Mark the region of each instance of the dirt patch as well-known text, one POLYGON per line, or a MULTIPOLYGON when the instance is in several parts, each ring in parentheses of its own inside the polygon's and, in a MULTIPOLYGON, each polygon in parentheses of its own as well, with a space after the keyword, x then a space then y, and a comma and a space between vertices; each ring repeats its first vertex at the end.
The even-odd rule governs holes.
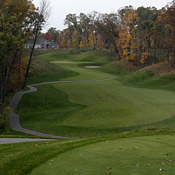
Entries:
POLYGON ((166 75, 175 74, 175 69, 173 69, 169 63, 165 62, 161 62, 161 63, 154 64, 146 67, 141 70, 150 71, 152 71, 157 75, 161 76, 166 75))
POLYGON ((92 69, 100 68, 100 66, 85 66, 85 68, 92 69))
POLYGON ((119 65, 121 67, 130 71, 136 71, 140 69, 140 67, 133 64, 135 63, 131 62, 130 62, 124 59, 122 59, 122 60, 114 62, 114 64, 119 65))

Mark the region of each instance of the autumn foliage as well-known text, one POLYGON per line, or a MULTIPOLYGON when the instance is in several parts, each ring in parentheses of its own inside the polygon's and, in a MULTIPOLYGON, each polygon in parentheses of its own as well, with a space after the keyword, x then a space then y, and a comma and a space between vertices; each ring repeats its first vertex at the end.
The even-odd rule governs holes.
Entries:
MULTIPOLYGON (((14 0, 4 0, 0 2, 0 130, 5 127, 2 119, 3 117, 3 112, 5 104, 5 100, 9 92, 13 92, 18 89, 21 88, 25 78, 27 74, 26 71, 26 65, 28 65, 28 59, 25 59, 24 54, 26 41, 33 38, 33 37, 37 38, 38 32, 42 29, 42 25, 45 21, 44 16, 40 12, 40 8, 36 8, 34 4, 33 4, 31 0, 22 0, 18 1, 14 0)), ((47 0, 42 0, 40 4, 47 4, 47 0)))
POLYGON ((46 40, 50 41, 51 39, 51 35, 48 33, 46 33, 44 37, 46 40))
POLYGON ((72 14, 68 14, 65 19, 65 25, 68 27, 60 33, 62 34, 59 36, 58 43, 61 48, 84 50, 94 49, 110 49, 112 55, 116 56, 120 59, 125 59, 136 63, 144 66, 164 61, 168 63, 169 61, 173 68, 175 65, 175 1, 173 1, 165 7, 158 11, 155 7, 139 7, 135 9, 131 6, 127 6, 121 9, 116 13, 105 14, 96 12, 93 12, 88 14, 80 13, 80 15, 72 14))

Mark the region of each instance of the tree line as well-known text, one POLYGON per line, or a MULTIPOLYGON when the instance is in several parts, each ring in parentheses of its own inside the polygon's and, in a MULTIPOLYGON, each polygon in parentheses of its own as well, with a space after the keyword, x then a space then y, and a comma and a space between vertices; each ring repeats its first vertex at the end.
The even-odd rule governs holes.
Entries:
POLYGON ((2 115, 3 111, 6 97, 8 92, 13 91, 19 88, 25 88, 32 57, 34 48, 35 46, 36 40, 43 26, 47 20, 49 13, 49 6, 47 0, 42 0, 40 3, 40 7, 37 9, 31 0, 1 0, 0 3, 0 91, 0 122, 0 131, 5 125, 5 120, 2 115), (33 39, 33 46, 30 52, 30 56, 28 59, 24 59, 25 42, 29 39, 33 39))
POLYGON ((111 55, 118 56, 119 59, 125 59, 129 61, 133 61, 137 64, 147 65, 163 61, 171 62, 172 67, 175 67, 175 1, 173 1, 164 7, 160 11, 154 7, 139 7, 136 9, 131 6, 127 6, 121 9, 117 12, 108 14, 106 13, 92 12, 88 14, 80 13, 79 15, 73 14, 68 14, 65 19, 66 30, 60 31, 57 40, 60 48, 73 49, 79 50, 102 49, 111 49, 111 55))

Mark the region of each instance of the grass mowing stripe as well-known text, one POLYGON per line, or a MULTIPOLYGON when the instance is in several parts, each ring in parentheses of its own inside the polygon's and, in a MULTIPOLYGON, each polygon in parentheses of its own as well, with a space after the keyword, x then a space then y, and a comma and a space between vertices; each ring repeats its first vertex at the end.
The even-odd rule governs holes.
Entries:
MULTIPOLYGON (((108 140, 113 140, 126 138, 142 136, 149 135, 155 135, 155 133, 128 133, 124 134, 106 137, 93 138, 77 140, 71 140, 65 141, 62 140, 46 142, 30 143, 21 143, 4 145, 0 145, 0 159, 3 161, 0 161, 0 174, 3 175, 25 175, 27 174, 33 169, 39 165, 47 161, 52 159, 58 155, 76 148, 91 144, 108 140)), ((165 132, 165 134, 171 133, 169 132, 165 132)), ((159 135, 159 133, 156 133, 157 134, 159 135)))
POLYGON ((63 175, 69 174, 74 175, 78 174, 81 175, 91 175, 112 174, 116 175, 118 174, 122 175, 129 174, 133 175, 148 174, 152 175, 161 174, 160 169, 164 169, 163 174, 169 175, 174 173, 175 167, 173 162, 175 159, 175 143, 174 136, 164 135, 166 136, 146 136, 130 138, 115 140, 114 141, 108 140, 107 141, 89 145, 71 150, 58 156, 34 169, 30 175, 45 175, 49 174, 54 175, 58 174, 63 175))

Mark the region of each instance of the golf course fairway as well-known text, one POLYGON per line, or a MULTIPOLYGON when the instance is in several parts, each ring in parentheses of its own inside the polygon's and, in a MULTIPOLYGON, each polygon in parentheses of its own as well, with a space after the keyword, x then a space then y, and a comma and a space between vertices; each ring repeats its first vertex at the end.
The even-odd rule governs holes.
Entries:
MULTIPOLYGON (((84 137, 89 136, 97 136, 107 134, 115 133, 119 131, 127 131, 141 126, 152 125, 172 119, 175 114, 174 106, 175 104, 175 93, 171 91, 158 89, 156 90, 148 88, 140 88, 124 84, 120 81, 121 75, 108 73, 110 70, 102 71, 104 66, 108 64, 112 64, 110 58, 106 56, 97 55, 92 52, 78 54, 62 53, 57 52, 40 56, 40 59, 48 63, 56 68, 71 71, 73 75, 60 79, 68 82, 56 83, 37 86, 38 92, 30 94, 26 94, 22 99, 18 108, 21 119, 22 125, 25 128, 50 134, 68 136, 84 137), (100 68, 91 69, 86 67, 88 65, 101 65, 100 68), (78 81, 76 82, 69 82, 70 81, 78 81)), ((45 76, 47 80, 47 74, 45 76)))

